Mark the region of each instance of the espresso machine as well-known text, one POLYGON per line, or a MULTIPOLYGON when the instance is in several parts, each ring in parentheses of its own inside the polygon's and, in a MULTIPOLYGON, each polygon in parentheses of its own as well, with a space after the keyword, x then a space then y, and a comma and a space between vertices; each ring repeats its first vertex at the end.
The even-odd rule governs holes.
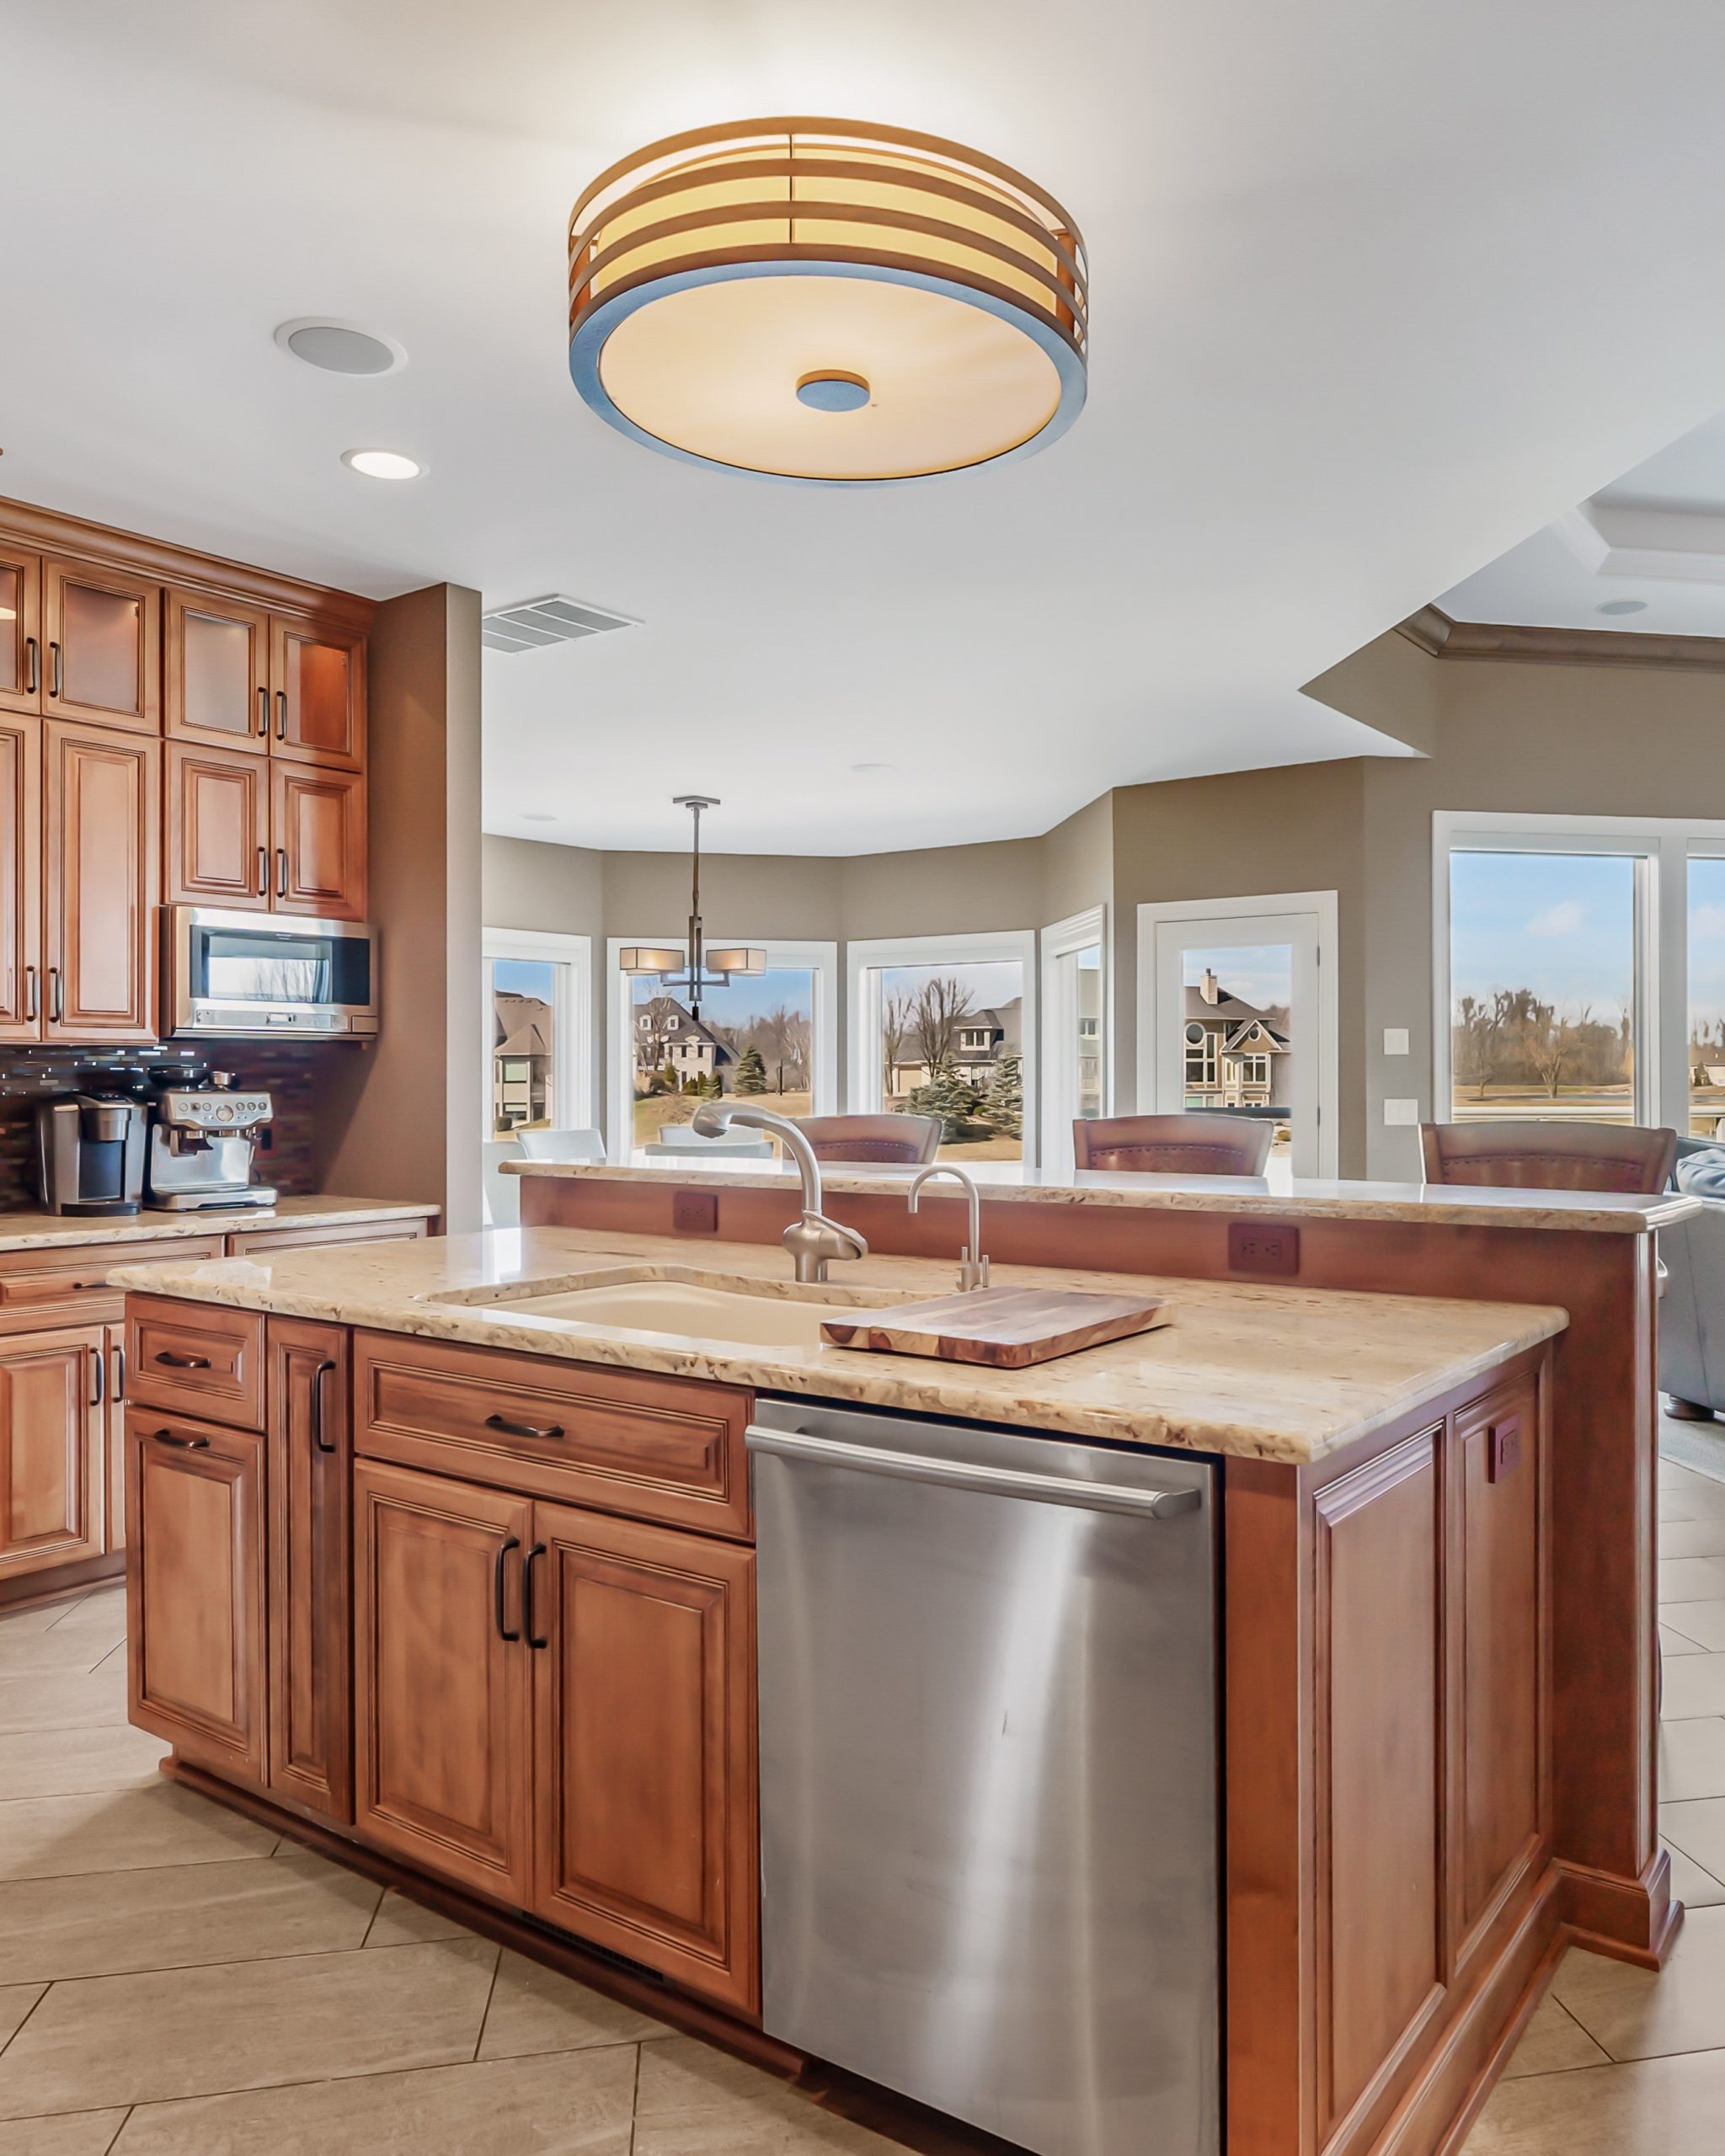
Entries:
POLYGON ((270 1095, 252 1088, 236 1090, 232 1074, 214 1070, 206 1081, 194 1085, 164 1083, 153 1101, 146 1171, 148 1202, 152 1208, 170 1210, 238 1209, 273 1206, 279 1194, 274 1187, 251 1181, 258 1132, 274 1118, 270 1095))
POLYGON ((35 1114, 40 1186, 44 1208, 56 1214, 111 1216, 138 1214, 143 1179, 147 1109, 143 1103, 125 1094, 84 1092, 38 1102, 35 1114))

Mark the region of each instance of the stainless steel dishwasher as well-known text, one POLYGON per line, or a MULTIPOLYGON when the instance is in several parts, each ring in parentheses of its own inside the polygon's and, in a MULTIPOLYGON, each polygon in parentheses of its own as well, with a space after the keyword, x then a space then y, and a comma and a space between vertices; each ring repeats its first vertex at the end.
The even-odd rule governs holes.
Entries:
POLYGON ((1215 1586, 1211 1468, 1191 1459, 797 1401, 762 1400, 749 1433, 758 1537, 764 2027, 800 2049, 1048 2156, 1214 2156, 1220 2143, 1215 1586))

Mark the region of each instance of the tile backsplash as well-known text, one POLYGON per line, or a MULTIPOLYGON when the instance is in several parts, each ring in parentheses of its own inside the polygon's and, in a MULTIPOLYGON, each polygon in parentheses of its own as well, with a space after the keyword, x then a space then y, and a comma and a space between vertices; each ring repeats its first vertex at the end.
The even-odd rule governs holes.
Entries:
POLYGON ((195 1082, 213 1070, 231 1071, 242 1086, 270 1092, 275 1116, 255 1161, 256 1176, 290 1194, 312 1194, 316 1189, 312 1143, 314 1102, 320 1058, 329 1054, 328 1043, 216 1043, 114 1047, 0 1045, 0 1212, 35 1209, 40 1203, 36 1171, 34 1107, 39 1099, 85 1089, 145 1095, 153 1090, 152 1072, 172 1068, 180 1082, 195 1082))

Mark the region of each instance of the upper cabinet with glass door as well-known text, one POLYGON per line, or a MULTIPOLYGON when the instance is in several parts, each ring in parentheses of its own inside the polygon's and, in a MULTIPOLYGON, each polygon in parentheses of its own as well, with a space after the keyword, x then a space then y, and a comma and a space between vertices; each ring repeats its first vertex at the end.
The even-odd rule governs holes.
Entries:
POLYGON ((40 558, 0 545, 0 710, 35 712, 41 709, 42 645, 40 629, 40 558))
POLYGON ((263 755, 270 746, 272 728, 270 674, 270 618, 265 611, 238 600, 171 589, 166 594, 164 620, 166 733, 174 739, 263 755))
POLYGON ((160 648, 161 590, 158 583, 116 566, 48 557, 41 562, 41 709, 49 716, 152 734, 160 731, 160 648))
POLYGON ((366 742, 366 639, 362 633, 344 626, 309 618, 275 616, 270 625, 271 755, 286 760, 355 771, 363 768, 366 742))

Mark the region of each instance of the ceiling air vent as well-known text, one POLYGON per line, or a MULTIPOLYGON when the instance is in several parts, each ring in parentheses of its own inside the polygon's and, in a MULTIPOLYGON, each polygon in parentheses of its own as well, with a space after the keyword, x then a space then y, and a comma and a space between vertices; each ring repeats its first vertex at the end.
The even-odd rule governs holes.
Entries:
POLYGON ((485 612, 483 618, 482 642, 489 649, 512 652, 583 638, 638 624, 637 619, 558 595, 553 595, 485 612))

